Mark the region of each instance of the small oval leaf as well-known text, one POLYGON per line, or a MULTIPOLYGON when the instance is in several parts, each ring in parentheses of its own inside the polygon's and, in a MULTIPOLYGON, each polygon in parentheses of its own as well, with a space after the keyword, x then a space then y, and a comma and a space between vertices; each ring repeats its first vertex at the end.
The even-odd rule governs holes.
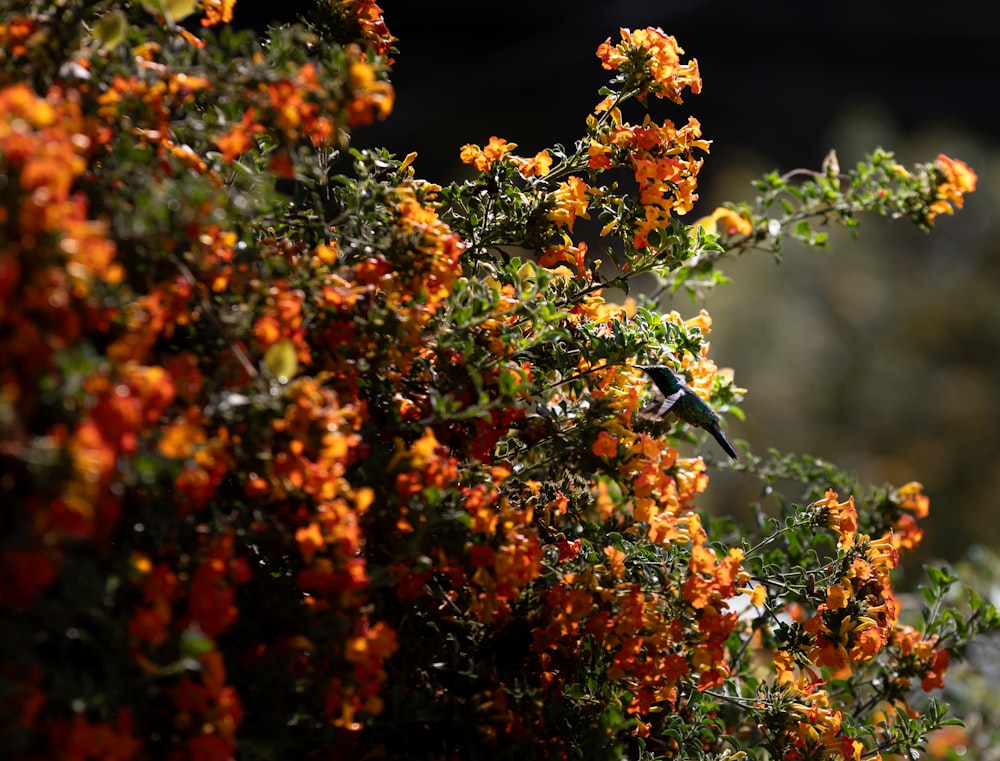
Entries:
POLYGON ((268 372, 281 384, 287 383, 296 375, 298 368, 298 362, 295 348, 291 341, 286 338, 272 345, 265 353, 263 361, 268 372))

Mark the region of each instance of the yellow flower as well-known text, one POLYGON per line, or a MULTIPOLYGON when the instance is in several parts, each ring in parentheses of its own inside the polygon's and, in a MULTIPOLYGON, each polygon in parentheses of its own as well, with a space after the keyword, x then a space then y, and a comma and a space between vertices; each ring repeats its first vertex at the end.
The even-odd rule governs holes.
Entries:
POLYGON ((709 233, 720 233, 727 236, 742 235, 748 236, 752 234, 753 230, 751 223, 748 219, 739 215, 734 211, 724 207, 717 207, 709 216, 700 218, 691 229, 693 233, 699 225, 709 233))
POLYGON ((591 139, 588 149, 588 166, 592 169, 611 169, 610 155, 612 150, 610 146, 598 142, 598 141, 591 139))
POLYGON ((553 192, 552 197, 555 202, 555 207, 549 212, 548 217, 559 226, 566 226, 571 232, 577 216, 589 220, 587 211, 589 204, 588 194, 589 188, 583 180, 574 175, 569 177, 567 181, 560 183, 559 187, 553 192))
POLYGON ((944 180, 936 186, 936 199, 931 203, 927 216, 927 221, 931 222, 935 217, 941 214, 953 214, 953 207, 962 208, 964 204, 964 194, 972 192, 976 189, 977 175, 968 165, 959 160, 941 154, 937 157, 935 166, 944 180))
POLYGON ((712 319, 707 310, 701 309, 698 316, 684 321, 683 326, 688 330, 697 328, 703 335, 707 335, 711 332, 712 319))
POLYGON ((926 517, 929 512, 929 498, 922 493, 923 486, 920 482, 912 481, 898 488, 893 496, 893 500, 903 509, 913 512, 914 516, 919 519, 926 517))

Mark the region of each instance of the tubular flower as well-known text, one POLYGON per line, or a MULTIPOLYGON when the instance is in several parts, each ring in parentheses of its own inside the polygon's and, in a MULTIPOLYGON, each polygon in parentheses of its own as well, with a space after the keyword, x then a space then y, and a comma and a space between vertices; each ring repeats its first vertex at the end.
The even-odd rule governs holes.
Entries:
POLYGON ((889 497, 889 502, 896 508, 897 516, 891 525, 891 536, 894 547, 898 550, 911 550, 918 546, 922 540, 924 531, 917 524, 918 520, 926 517, 929 513, 929 498, 922 493, 922 484, 915 482, 910 482, 896 489, 889 497))
POLYGON ((837 547, 842 550, 848 549, 853 545, 858 526, 858 516, 854 503, 853 496, 841 503, 837 501, 837 493, 828 489, 823 499, 816 502, 812 506, 817 512, 817 524, 835 530, 838 535, 837 547))
POLYGON ((527 178, 535 176, 540 177, 546 176, 549 172, 553 161, 551 156, 545 149, 533 157, 528 159, 517 157, 512 158, 521 176, 527 178))
POLYGON ((669 119, 659 126, 648 121, 639 126, 621 123, 616 117, 609 128, 596 133, 596 140, 609 148, 606 155, 593 145, 589 153, 592 161, 599 165, 612 157, 630 167, 634 173, 641 205, 633 226, 635 248, 648 246, 648 236, 669 222, 673 214, 682 215, 690 211, 697 199, 697 179, 703 160, 695 157, 694 150, 709 152, 710 141, 703 139, 699 122, 691 117, 683 127, 677 128, 669 119))
POLYGON ((236 0, 203 0, 204 11, 205 15, 201 21, 201 25, 207 27, 216 25, 220 23, 228 23, 232 21, 233 15, 233 10, 236 0))
POLYGON ((715 551, 710 548, 696 545, 692 550, 689 572, 683 588, 683 597, 696 609, 701 609, 711 606, 725 606, 725 601, 737 595, 749 577, 742 569, 743 552, 735 547, 722 559, 718 560, 715 551))
POLYGON ((567 181, 561 183, 551 196, 555 205, 548 215, 551 220, 558 226, 565 226, 571 233, 575 220, 579 217, 585 219, 590 219, 588 212, 589 202, 587 196, 589 189, 586 183, 577 176, 570 176, 567 181))
POLYGON ((609 169, 612 167, 611 158, 612 146, 601 143, 591 138, 588 150, 588 167, 592 169, 609 169))
POLYGON ((256 120, 255 110, 251 108, 246 111, 242 120, 226 133, 216 138, 216 143, 225 162, 231 162, 251 148, 254 143, 251 135, 265 131, 264 129, 256 120))
POLYGON ((901 508, 912 512, 915 518, 920 519, 927 517, 929 513, 929 498, 922 493, 923 487, 921 483, 914 481, 906 484, 896 489, 892 496, 892 500, 901 508))
POLYGON ((941 214, 952 214, 955 208, 962 208, 964 204, 964 195, 975 191, 978 178, 974 171, 963 161, 940 154, 937 158, 934 166, 940 178, 935 191, 935 199, 931 204, 927 217, 928 222, 932 221, 935 217, 941 214))
POLYGON ((753 230, 751 222, 745 217, 728 208, 719 206, 709 216, 699 219, 695 224, 704 228, 707 232, 714 233, 718 232, 727 236, 741 235, 748 236, 752 234, 753 230))
MULTIPOLYGON (((350 81, 354 89, 353 97, 346 105, 348 115, 347 124, 351 127, 363 126, 371 123, 375 118, 384 119, 391 113, 394 104, 395 94, 394 89, 388 81, 377 79, 374 68, 363 57, 364 55, 357 46, 349 46, 349 50, 359 59, 350 65, 350 81)), ((315 143, 319 143, 318 134, 314 129, 309 129, 315 143)), ((328 127, 323 130, 325 134, 332 135, 334 130, 328 127)))
POLYGON ((571 239, 564 234, 563 238, 564 243, 556 245, 546 250, 544 254, 540 257, 538 262, 539 266, 549 268, 557 268, 565 263, 576 267, 576 277, 590 279, 590 271, 586 269, 586 254, 588 248, 586 242, 581 241, 578 245, 574 245, 571 239))
POLYGON ((479 172, 485 172, 494 164, 517 147, 517 143, 509 143, 504 139, 492 135, 485 149, 473 144, 464 145, 460 152, 460 158, 463 163, 473 165, 479 172))
POLYGON ((909 688, 911 678, 920 678, 921 688, 926 692, 942 688, 944 684, 944 676, 949 664, 949 654, 936 637, 925 639, 922 633, 908 626, 901 626, 892 634, 892 644, 898 651, 895 680, 903 691, 909 688))
MULTIPOLYGON (((372 0, 337 0, 337 5, 343 6, 349 14, 356 18, 361 28, 363 40, 368 44, 373 45, 376 55, 384 55, 389 52, 392 45, 396 40, 387 27, 383 18, 383 11, 379 5, 372 0)), ((393 63, 390 58, 389 63, 393 63)))
POLYGON ((860 535, 854 549, 860 556, 852 560, 841 580, 827 588, 824 602, 818 606, 815 614, 802 627, 811 640, 804 650, 805 654, 815 665, 832 667, 835 671, 849 673, 852 665, 869 661, 887 644, 898 619, 898 602, 889 585, 888 571, 899 561, 889 538, 873 542, 865 535, 860 535))
POLYGON ((620 29, 621 41, 612 47, 610 38, 599 46, 597 53, 605 69, 618 70, 631 78, 630 82, 639 92, 640 98, 650 93, 659 98, 667 98, 678 104, 682 102, 681 93, 687 87, 695 95, 701 91, 702 83, 696 59, 681 65, 680 55, 684 53, 673 36, 666 35, 660 28, 647 27, 634 31, 624 28, 620 29))
POLYGON ((606 431, 601 431, 592 446, 592 451, 596 456, 607 459, 616 456, 618 449, 618 443, 616 438, 606 431))

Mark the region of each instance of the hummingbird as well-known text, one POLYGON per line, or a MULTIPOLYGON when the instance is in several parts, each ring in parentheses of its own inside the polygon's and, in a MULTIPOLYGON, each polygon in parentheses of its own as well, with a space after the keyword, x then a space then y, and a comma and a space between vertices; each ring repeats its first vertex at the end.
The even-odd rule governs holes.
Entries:
POLYGON ((705 429, 718 443, 725 452, 734 460, 738 458, 737 451, 721 431, 721 420, 717 413, 689 387, 681 379, 671 368, 663 365, 650 365, 637 367, 647 373, 664 396, 667 403, 660 408, 664 412, 671 411, 688 424, 705 429))

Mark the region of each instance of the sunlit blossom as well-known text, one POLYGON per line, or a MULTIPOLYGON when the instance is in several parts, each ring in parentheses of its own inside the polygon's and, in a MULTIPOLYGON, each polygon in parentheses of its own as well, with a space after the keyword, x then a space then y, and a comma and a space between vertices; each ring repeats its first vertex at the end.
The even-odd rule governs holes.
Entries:
POLYGON ((928 222, 932 221, 935 217, 941 214, 952 214, 955 208, 961 209, 964 204, 964 195, 975 191, 978 177, 975 172, 963 161, 940 154, 934 164, 941 177, 941 181, 936 188, 936 199, 931 203, 927 218, 928 222))
POLYGON ((560 184, 557 189, 551 195, 554 205, 548 216, 558 226, 564 226, 571 232, 576 218, 589 219, 588 207, 589 209, 588 186, 582 179, 576 176, 572 176, 560 184))
POLYGON ((493 164, 518 147, 516 143, 509 143, 504 139, 493 135, 485 148, 481 148, 477 145, 467 144, 460 150, 460 158, 463 163, 472 164, 478 171, 486 172, 493 164))
POLYGON ((680 63, 680 57, 684 52, 674 37, 667 35, 659 28, 648 27, 638 30, 620 29, 621 41, 612 47, 609 39, 600 45, 597 52, 604 68, 614 70, 626 69, 634 76, 641 93, 652 92, 656 97, 667 98, 677 103, 682 103, 681 93, 686 87, 696 94, 700 92, 702 84, 696 59, 684 64, 680 63))

